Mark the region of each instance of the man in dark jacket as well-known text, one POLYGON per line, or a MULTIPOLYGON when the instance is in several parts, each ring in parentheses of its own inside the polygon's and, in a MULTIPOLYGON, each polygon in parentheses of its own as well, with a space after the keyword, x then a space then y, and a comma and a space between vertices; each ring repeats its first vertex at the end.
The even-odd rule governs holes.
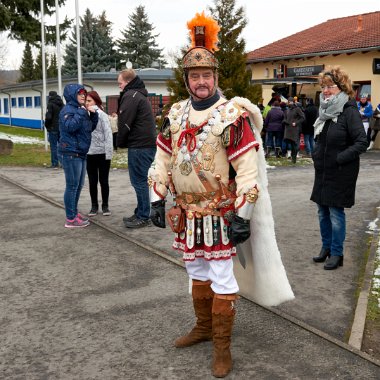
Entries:
POLYGON ((47 107, 47 111, 45 117, 45 127, 48 132, 48 139, 50 144, 51 160, 51 168, 57 169, 60 163, 57 150, 58 149, 59 133, 59 113, 63 106, 63 102, 61 98, 56 91, 49 91, 49 97, 47 107))
POLYGON ((155 121, 151 105, 148 99, 148 93, 142 80, 136 74, 133 69, 128 69, 120 72, 118 78, 118 85, 121 90, 118 108, 118 127, 117 146, 121 148, 128 148, 128 166, 131 183, 136 193, 137 201, 137 205, 132 216, 122 218, 127 228, 142 228, 150 225, 150 202, 148 182, 148 171, 154 159, 156 151, 156 128, 155 121))

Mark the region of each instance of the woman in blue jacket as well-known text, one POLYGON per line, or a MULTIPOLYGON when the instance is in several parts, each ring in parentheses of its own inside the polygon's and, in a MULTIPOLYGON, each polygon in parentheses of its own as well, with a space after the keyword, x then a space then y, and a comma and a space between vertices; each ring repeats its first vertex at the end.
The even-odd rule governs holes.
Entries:
POLYGON ((89 225, 88 219, 82 217, 78 212, 78 203, 82 187, 83 187, 86 173, 86 156, 91 143, 91 133, 96 127, 98 120, 98 115, 95 108, 86 109, 85 104, 87 92, 83 86, 79 84, 69 84, 65 86, 64 93, 66 104, 60 113, 59 118, 60 139, 58 151, 62 158, 62 163, 65 175, 66 185, 64 196, 66 219, 65 227, 70 228, 81 227, 85 227, 89 225))

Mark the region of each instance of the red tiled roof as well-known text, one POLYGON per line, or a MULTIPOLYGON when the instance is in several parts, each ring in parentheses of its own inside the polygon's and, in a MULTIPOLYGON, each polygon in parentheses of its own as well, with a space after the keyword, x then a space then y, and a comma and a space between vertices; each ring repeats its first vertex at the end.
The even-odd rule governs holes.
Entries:
POLYGON ((287 37, 275 42, 250 52, 247 55, 248 62, 263 61, 279 58, 300 56, 326 55, 324 53, 371 50, 380 50, 380 11, 329 20, 325 22, 287 37), (360 23, 360 16, 362 20, 360 23))

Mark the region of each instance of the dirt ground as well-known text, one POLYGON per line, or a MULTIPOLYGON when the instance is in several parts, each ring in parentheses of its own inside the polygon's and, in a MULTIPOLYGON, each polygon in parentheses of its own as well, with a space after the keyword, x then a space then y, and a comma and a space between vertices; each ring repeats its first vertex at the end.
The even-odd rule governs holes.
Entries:
POLYGON ((371 356, 380 361, 380 321, 372 321, 367 319, 365 328, 364 333, 362 348, 362 350, 371 356))

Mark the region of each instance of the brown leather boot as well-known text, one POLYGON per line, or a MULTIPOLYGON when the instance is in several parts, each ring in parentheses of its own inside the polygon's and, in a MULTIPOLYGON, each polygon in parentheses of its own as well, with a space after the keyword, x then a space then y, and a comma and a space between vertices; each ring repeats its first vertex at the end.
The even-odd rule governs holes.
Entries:
POLYGON ((197 319, 195 327, 186 335, 179 338, 174 342, 175 347, 179 348, 191 346, 200 342, 212 340, 212 309, 214 293, 210 286, 212 281, 204 281, 192 280, 192 289, 193 305, 197 319))
POLYGON ((232 369, 232 359, 230 349, 231 337, 233 324, 235 313, 235 303, 238 295, 234 294, 227 295, 215 294, 212 311, 212 319, 213 341, 214 346, 212 372, 213 376, 219 378, 225 377, 232 369))

